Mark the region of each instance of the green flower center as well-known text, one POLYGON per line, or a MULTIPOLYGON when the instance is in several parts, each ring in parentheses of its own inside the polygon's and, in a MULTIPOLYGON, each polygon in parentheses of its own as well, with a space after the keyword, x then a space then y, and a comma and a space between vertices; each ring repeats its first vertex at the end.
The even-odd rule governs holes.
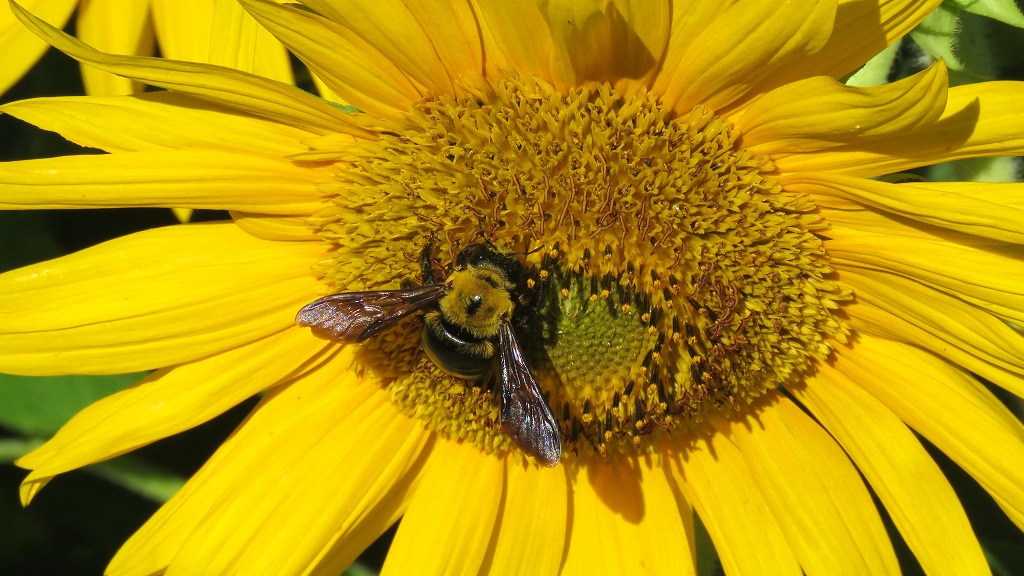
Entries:
MULTIPOLYGON (((530 323, 515 330, 528 364, 562 430, 564 453, 584 457, 651 448, 660 435, 699 425, 710 415, 737 410, 758 396, 809 371, 847 331, 833 312, 850 295, 835 282, 818 231, 826 227, 808 198, 782 190, 773 179, 770 159, 741 150, 729 123, 700 108, 677 117, 644 90, 627 96, 606 85, 580 87, 563 94, 537 80, 510 79, 485 88, 416 105, 405 126, 382 130, 379 141, 355 147, 323 190, 334 204, 313 219, 323 238, 338 248, 319 271, 336 291, 397 288, 402 282, 419 281, 418 254, 432 236, 438 261, 450 270, 459 249, 484 240, 520 258, 539 293, 530 323)), ((395 404, 436 430, 496 452, 515 448, 501 432, 493 380, 476 383, 451 377, 428 360, 419 348, 419 320, 414 318, 363 344, 362 365, 383 379, 395 404)))

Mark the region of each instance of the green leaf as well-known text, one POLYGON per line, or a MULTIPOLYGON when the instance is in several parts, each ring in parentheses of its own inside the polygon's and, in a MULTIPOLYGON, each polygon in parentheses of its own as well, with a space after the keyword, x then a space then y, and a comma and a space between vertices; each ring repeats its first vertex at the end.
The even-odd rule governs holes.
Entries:
POLYGON ((1018 8, 1013 0, 945 0, 944 5, 954 6, 957 10, 961 10, 1000 21, 1015 27, 1024 28, 1024 16, 1018 8))
POLYGON ((362 112, 357 108, 353 106, 339 103, 321 98, 320 99, 324 102, 341 111, 347 113, 354 114, 362 112))
POLYGON ((978 158, 961 160, 954 163, 957 171, 956 180, 978 182, 1013 182, 1017 180, 1019 161, 1012 157, 993 157, 991 158, 978 158))
MULTIPOLYGON (((115 459, 94 464, 82 469, 115 485, 156 502, 165 502, 183 486, 187 479, 132 455, 124 455, 115 459)), ((43 444, 45 439, 39 438, 18 439, 14 438, 0 439, 0 463, 9 464, 43 444)))
POLYGON ((1019 160, 1009 157, 991 157, 960 160, 953 162, 942 163, 931 166, 926 169, 928 180, 937 181, 1004 182, 1013 182, 1017 180, 1019 160))
POLYGON ((846 84, 860 87, 879 86, 887 83, 902 42, 895 42, 870 60, 847 79, 846 84))
POLYGON ((963 64, 963 70, 955 71, 951 74, 951 85, 959 85, 993 79, 998 75, 998 61, 1001 57, 999 50, 996 46, 992 28, 998 24, 991 20, 969 13, 960 13, 959 24, 954 40, 954 49, 959 59, 963 64))
POLYGON ((28 439, 4 438, 0 440, 0 463, 4 464, 8 464, 19 458, 43 444, 43 440, 39 439, 28 439))
POLYGON ((137 494, 157 502, 164 502, 171 498, 185 483, 186 479, 134 456, 122 456, 115 459, 95 464, 85 468, 86 471, 137 494))
POLYGON ((710 536, 700 518, 698 514, 693 514, 694 522, 695 542, 697 562, 697 576, 717 576, 724 573, 716 550, 710 536))
POLYGON ((983 551, 989 563, 992 570, 993 576, 1012 576, 1020 574, 1020 567, 1024 565, 1024 548, 1018 544, 1007 542, 982 542, 983 551))
POLYGON ((95 401, 127 387, 140 379, 145 374, 133 374, 102 376, 71 376, 29 377, 0 374, 0 424, 25 436, 48 437, 54 433, 73 415, 95 401))
POLYGON ((954 36, 956 32, 959 10, 949 7, 944 4, 930 14, 916 27, 910 33, 913 40, 924 50, 935 59, 943 59, 950 70, 962 70, 962 64, 953 52, 954 36))
POLYGON ((343 574, 343 576, 377 576, 377 572, 358 562, 357 562, 348 567, 343 574))

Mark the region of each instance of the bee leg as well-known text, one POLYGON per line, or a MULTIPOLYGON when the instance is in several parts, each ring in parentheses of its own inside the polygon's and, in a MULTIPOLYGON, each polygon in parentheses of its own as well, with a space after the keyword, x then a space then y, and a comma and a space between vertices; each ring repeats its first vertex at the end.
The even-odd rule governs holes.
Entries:
POLYGON ((527 290, 520 291, 517 309, 525 311, 523 314, 517 314, 513 321, 514 325, 518 328, 524 328, 534 321, 539 319, 538 317, 547 292, 549 280, 540 274, 531 274, 530 278, 534 283, 533 287, 527 290))
POLYGON ((421 272, 424 285, 434 284, 438 282, 435 277, 435 270, 432 256, 434 237, 431 235, 428 236, 426 244, 420 256, 421 272))

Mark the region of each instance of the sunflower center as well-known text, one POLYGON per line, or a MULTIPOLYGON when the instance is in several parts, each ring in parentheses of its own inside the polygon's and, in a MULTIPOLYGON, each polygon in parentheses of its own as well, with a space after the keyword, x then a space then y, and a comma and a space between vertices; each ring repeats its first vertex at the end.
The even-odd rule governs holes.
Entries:
MULTIPOLYGON (((701 107, 678 117, 643 90, 627 96, 606 85, 577 87, 564 94, 537 80, 510 79, 482 89, 418 104, 404 126, 382 130, 379 141, 353 148, 339 165, 336 179, 321 186, 333 204, 313 219, 323 238, 338 248, 319 271, 337 291, 392 289, 419 278, 419 252, 431 237, 439 266, 450 271, 461 248, 486 241, 518 259, 524 267, 523 298, 517 306, 516 339, 562 431, 564 453, 585 457, 652 447, 660 435, 699 424, 711 414, 734 410, 811 369, 847 331, 832 312, 850 295, 828 277, 833 273, 817 232, 825 226, 809 199, 784 191, 773 181, 771 160, 741 149, 729 124, 701 107)), ((419 346, 420 319, 413 318, 363 344, 362 365, 384 378, 395 404, 439 431, 497 452, 516 448, 499 428, 498 378, 472 382, 450 376, 427 358, 419 346)))

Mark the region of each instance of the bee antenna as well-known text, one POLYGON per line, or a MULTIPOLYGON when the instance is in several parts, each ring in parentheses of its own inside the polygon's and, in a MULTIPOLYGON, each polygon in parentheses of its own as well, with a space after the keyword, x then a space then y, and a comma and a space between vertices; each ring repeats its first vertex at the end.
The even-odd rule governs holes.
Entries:
POLYGON ((512 253, 516 255, 521 257, 525 257, 529 255, 543 250, 543 245, 538 246, 532 249, 529 248, 530 239, 528 237, 526 240, 527 244, 527 248, 523 251, 513 251, 512 253))
POLYGON ((477 215, 478 229, 477 236, 482 239, 489 244, 490 244, 486 230, 484 224, 482 216, 477 215))
POLYGON ((437 280, 435 276, 435 262, 433 256, 433 250, 435 239, 435 234, 429 233, 426 243, 419 257, 422 279, 424 284, 434 284, 437 280))
POLYGON ((502 252, 497 245, 492 242, 483 226, 482 220, 478 219, 478 223, 480 227, 477 234, 481 239, 486 246, 496 252, 502 252))

